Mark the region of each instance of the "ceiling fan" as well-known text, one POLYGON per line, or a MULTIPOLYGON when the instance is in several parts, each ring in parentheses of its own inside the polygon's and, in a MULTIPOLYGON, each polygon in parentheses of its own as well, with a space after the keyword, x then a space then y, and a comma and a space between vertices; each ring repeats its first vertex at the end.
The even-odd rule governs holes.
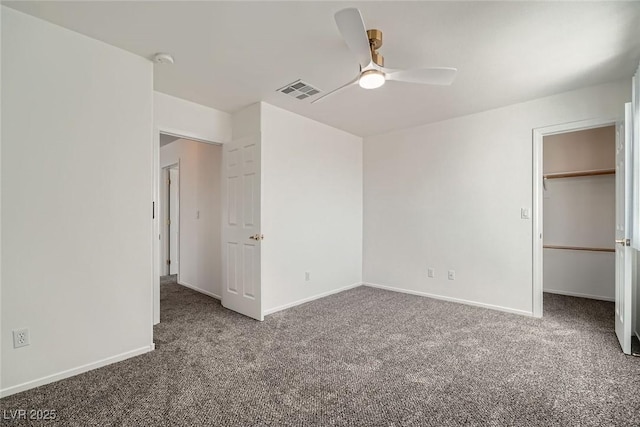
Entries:
POLYGON ((384 67, 384 58, 377 51, 382 45, 382 31, 376 29, 366 30, 362 16, 358 8, 348 8, 338 11, 335 15, 336 24, 349 49, 354 53, 360 65, 360 71, 354 79, 314 100, 310 103, 317 102, 341 90, 356 84, 365 89, 374 89, 383 85, 387 79, 388 80, 420 84, 439 85, 449 85, 453 82, 457 69, 453 68, 413 68, 405 70, 388 69, 384 67))

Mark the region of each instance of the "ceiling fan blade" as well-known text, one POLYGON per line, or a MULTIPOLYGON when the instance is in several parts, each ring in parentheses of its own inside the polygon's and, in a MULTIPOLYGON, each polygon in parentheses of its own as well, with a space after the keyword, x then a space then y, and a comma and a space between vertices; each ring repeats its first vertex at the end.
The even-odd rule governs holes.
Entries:
POLYGON ((458 70, 454 68, 413 68, 415 69, 401 70, 391 72, 386 75, 387 80, 392 80, 412 83, 438 85, 451 85, 458 70))
POLYGON ((348 47, 355 55, 362 69, 366 68, 371 62, 371 52, 364 22, 360 11, 356 8, 348 8, 338 11, 335 15, 335 20, 338 28, 348 47))
POLYGON ((358 76, 349 82, 325 94, 311 101, 311 105, 319 101, 324 99, 330 95, 334 94, 348 87, 353 85, 358 81, 360 76, 358 74, 358 76))

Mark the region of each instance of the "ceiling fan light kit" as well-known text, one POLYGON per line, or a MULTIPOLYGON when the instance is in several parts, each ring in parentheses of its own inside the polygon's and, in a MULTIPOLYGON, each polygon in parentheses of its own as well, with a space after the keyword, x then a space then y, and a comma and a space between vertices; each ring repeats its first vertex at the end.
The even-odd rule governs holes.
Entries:
POLYGON ((374 89, 383 86, 386 80, 390 80, 416 84, 437 85, 449 85, 453 82, 457 70, 453 68, 416 68, 405 70, 399 70, 384 68, 384 57, 376 51, 383 45, 382 31, 377 29, 366 30, 362 16, 358 8, 349 8, 338 11, 335 15, 335 20, 339 31, 348 47, 356 57, 360 65, 360 72, 353 80, 315 99, 310 103, 315 103, 325 98, 357 83, 361 87, 367 89, 374 89))
POLYGON ((360 76, 358 82, 359 86, 365 89, 373 89, 381 87, 384 84, 386 79, 384 73, 378 70, 371 69, 363 72, 360 76))

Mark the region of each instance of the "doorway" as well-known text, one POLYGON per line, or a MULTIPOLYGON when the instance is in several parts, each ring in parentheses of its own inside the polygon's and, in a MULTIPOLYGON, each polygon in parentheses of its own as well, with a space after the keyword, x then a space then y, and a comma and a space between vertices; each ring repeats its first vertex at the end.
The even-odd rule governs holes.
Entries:
POLYGON ((543 136, 543 291, 546 293, 615 302, 615 223, 616 169, 615 159, 616 145, 616 130, 614 125, 543 136))
POLYGON ((541 318, 543 314, 543 293, 549 291, 558 294, 612 301, 615 297, 615 251, 614 246, 616 185, 615 178, 615 162, 616 120, 606 119, 596 119, 535 129, 533 133, 533 299, 533 315, 541 318))
MULTIPOLYGON (((615 332, 624 353, 630 354, 631 350, 632 277, 635 273, 635 260, 630 246, 631 176, 633 170, 630 166, 631 160, 631 142, 629 129, 631 108, 629 102, 625 107, 625 120, 602 120, 598 119, 533 129, 533 207, 533 231, 532 235, 533 251, 533 279, 532 312, 535 317, 543 317, 544 268, 544 250, 557 248, 544 248, 545 241, 543 232, 544 226, 544 161, 543 150, 545 137, 549 136, 612 126, 615 130, 615 204, 614 237, 612 241, 614 249, 614 294, 615 304, 612 304, 615 318, 615 332)), ((595 253, 595 249, 606 249, 601 252, 610 252, 610 243, 601 247, 595 246, 572 247, 565 250, 582 250, 595 253)), ((608 170, 591 170, 589 175, 585 176, 584 171, 579 171, 581 176, 575 176, 571 178, 591 178, 601 175, 612 175, 608 170)))
POLYGON ((160 283, 176 283, 220 300, 222 276, 221 234, 222 204, 221 183, 222 145, 160 133, 157 156, 157 193, 158 232, 155 244, 157 249, 154 294, 154 317, 156 325, 160 320, 160 283))

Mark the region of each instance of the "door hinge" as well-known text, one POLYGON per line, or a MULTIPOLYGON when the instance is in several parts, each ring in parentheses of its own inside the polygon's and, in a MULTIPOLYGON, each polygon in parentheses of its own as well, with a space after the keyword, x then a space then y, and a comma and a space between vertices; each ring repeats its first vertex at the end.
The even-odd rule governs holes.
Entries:
POLYGON ((167 225, 171 225, 171 220, 169 219, 167 219, 167 225))
POLYGON ((166 264, 169 265, 171 264, 171 260, 166 260, 166 264))
POLYGON ((171 184, 171 180, 169 179, 167 179, 167 184, 170 185, 171 184))

